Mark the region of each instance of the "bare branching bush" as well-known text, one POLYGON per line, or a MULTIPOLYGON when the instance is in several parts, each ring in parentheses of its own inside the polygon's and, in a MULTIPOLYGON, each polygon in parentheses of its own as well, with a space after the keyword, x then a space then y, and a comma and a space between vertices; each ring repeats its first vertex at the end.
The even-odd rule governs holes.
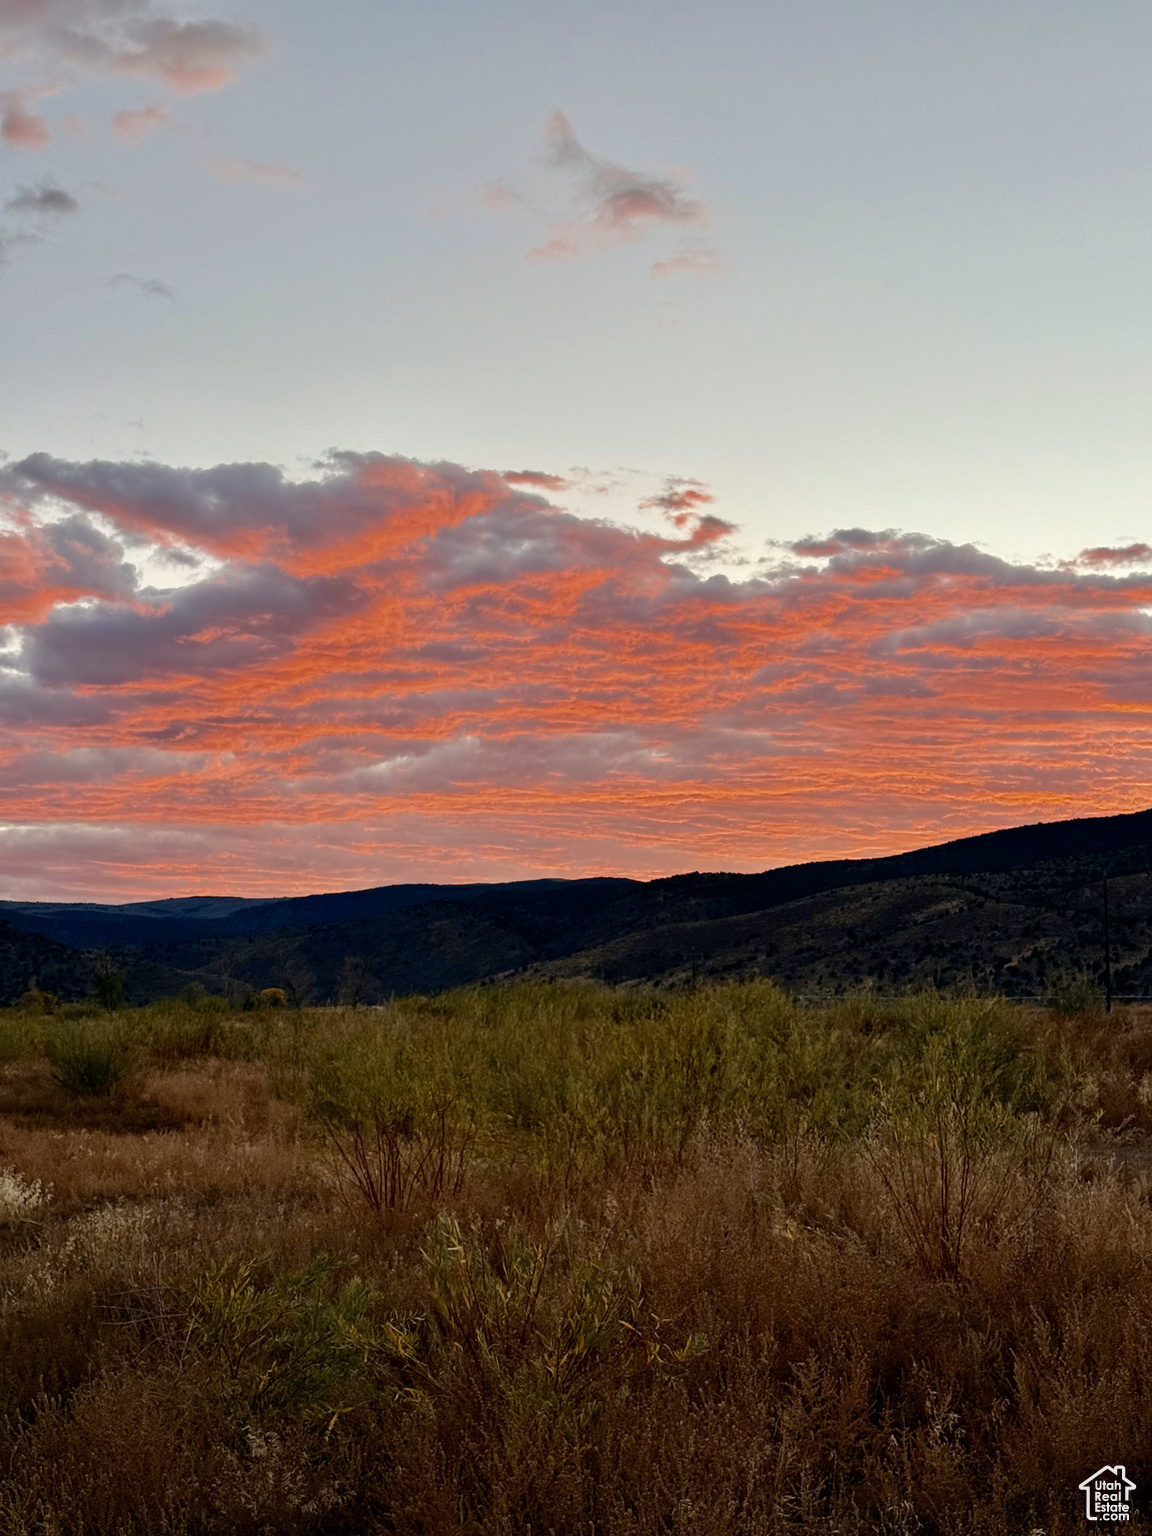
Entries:
POLYGON ((397 1113, 394 1108, 380 1104, 358 1113, 336 1113, 327 1109, 318 1116, 332 1154, 331 1165, 342 1192, 353 1191, 376 1216, 409 1210, 416 1201, 436 1202, 460 1193, 475 1135, 470 1125, 458 1123, 450 1103, 438 1102, 421 1110, 397 1113))
POLYGON ((1049 1088, 1021 1040, 1006 1028, 1003 1010, 994 1004, 969 1007, 949 1029, 927 1029, 919 1059, 905 1062, 880 1092, 874 1124, 861 1145, 885 1192, 895 1220, 919 1263, 929 1272, 955 1280, 962 1275, 967 1248, 976 1238, 996 1242, 1034 1210, 1044 1190, 1056 1143, 1054 1127, 1036 1112, 1049 1088))
POLYGON ((997 1242, 1033 1211, 1042 1195, 1055 1146, 1051 1132, 1032 1118, 1018 1119, 1002 1106, 988 1109, 932 1092, 913 1107, 886 1112, 865 1146, 867 1159, 884 1189, 893 1217, 924 1271, 956 1280, 962 1276, 967 1253, 973 1241, 997 1242))
POLYGON ((460 1192, 476 1137, 475 1120, 449 1082, 413 1074, 405 1043, 385 1040, 361 1053, 346 1047, 330 1052, 315 1064, 310 1085, 310 1109, 323 1134, 332 1172, 342 1194, 360 1202, 377 1217, 408 1211, 417 1202, 435 1204, 460 1192))

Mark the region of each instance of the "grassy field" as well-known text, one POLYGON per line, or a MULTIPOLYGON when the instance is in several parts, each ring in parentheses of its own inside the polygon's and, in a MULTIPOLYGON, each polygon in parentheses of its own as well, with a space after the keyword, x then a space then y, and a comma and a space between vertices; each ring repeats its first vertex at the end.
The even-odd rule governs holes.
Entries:
POLYGON ((7 1536, 253 1536, 257 1533, 716 1536, 744 1533, 1064 1533, 1083 1528, 1078 1482, 1104 1463, 1124 1462, 1142 1497, 1152 1474, 1152 1013, 1035 1010, 927 995, 802 1007, 763 982, 647 996, 578 986, 470 990, 373 1009, 229 1011, 210 997, 123 1011, 30 1002, 0 1014, 0 1530, 7 1536))

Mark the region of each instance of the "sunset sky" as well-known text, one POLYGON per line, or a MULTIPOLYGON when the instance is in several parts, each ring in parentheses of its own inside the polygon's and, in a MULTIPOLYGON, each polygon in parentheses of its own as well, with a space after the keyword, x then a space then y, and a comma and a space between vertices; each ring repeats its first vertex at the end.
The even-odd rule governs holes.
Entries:
POLYGON ((1005 825, 1152 805, 1152 10, 1131 0, 864 0, 649 3, 225 0, 185 11, 158 0, 0 0, 0 897, 118 900, 197 892, 262 895, 393 883, 738 869, 897 850, 1005 825))

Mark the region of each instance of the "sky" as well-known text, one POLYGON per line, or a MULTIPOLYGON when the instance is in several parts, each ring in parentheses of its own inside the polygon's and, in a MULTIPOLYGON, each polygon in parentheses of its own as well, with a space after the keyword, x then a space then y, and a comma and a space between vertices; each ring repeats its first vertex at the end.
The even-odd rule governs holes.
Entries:
POLYGON ((266 895, 393 883, 738 869, 889 852, 1028 821, 1133 810, 1150 804, 1152 673, 1152 11, 1132 0, 822 0, 818 3, 345 0, 337 10, 295 0, 0 0, 0 897, 113 901, 193 893, 266 895))

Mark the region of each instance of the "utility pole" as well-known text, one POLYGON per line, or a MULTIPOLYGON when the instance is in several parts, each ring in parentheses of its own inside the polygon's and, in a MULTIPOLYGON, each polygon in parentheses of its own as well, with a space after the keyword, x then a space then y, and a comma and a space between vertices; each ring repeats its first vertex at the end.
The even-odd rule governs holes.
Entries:
POLYGON ((1103 880, 1104 955, 1105 959, 1105 993, 1106 1013, 1110 1013, 1112 1006, 1112 988, 1109 911, 1109 883, 1107 873, 1103 880))

